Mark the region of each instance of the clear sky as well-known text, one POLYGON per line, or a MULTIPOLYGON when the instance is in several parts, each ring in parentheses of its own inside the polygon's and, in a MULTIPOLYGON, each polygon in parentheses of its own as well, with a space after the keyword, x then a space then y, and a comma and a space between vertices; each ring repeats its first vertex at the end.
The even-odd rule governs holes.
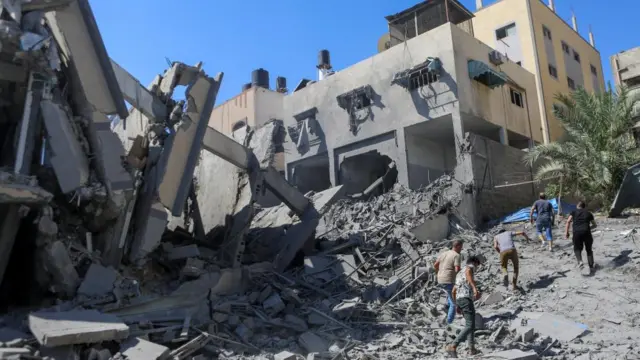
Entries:
MULTIPOLYGON (((420 0, 329 0, 322 1, 291 0, 90 0, 109 55, 146 85, 167 67, 167 59, 193 64, 203 60, 205 71, 211 74, 223 71, 225 75, 217 104, 239 93, 243 84, 251 80, 251 71, 261 67, 269 71, 273 88, 276 76, 286 76, 290 90, 302 78, 316 79, 317 52, 325 48, 331 50, 331 63, 337 71, 376 54, 377 41, 387 28, 384 16, 394 14, 419 2, 420 0)), ((555 0, 557 14, 569 21, 572 8, 577 16, 580 34, 587 38, 589 24, 593 28, 597 47, 601 54, 606 82, 611 79, 609 57, 617 52, 640 45, 640 0, 555 0)), ((468 9, 475 11, 475 0, 460 0, 468 9)), ((496 0, 484 0, 486 6, 496 0)))

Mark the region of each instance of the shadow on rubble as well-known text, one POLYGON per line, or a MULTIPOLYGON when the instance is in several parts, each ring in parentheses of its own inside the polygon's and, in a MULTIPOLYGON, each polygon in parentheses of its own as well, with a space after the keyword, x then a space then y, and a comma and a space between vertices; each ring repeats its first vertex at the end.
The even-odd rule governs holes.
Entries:
POLYGON ((548 287, 554 283, 557 279, 566 277, 566 274, 571 270, 564 270, 566 271, 555 272, 554 274, 550 275, 544 275, 540 277, 540 279, 535 282, 528 285, 529 290, 530 289, 543 289, 548 287))
POLYGON ((624 250, 618 255, 609 262, 608 267, 615 268, 621 267, 625 265, 631 261, 631 259, 629 256, 632 252, 632 250, 624 250))

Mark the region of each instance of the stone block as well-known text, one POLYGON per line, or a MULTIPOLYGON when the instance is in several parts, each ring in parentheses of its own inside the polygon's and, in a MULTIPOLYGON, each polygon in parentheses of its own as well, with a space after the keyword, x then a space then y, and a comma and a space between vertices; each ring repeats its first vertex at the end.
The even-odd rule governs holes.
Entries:
POLYGON ((120 351, 128 360, 162 360, 168 357, 170 349, 164 346, 139 338, 131 338, 121 344, 120 351))
POLYGON ((319 353, 326 352, 329 347, 328 343, 322 338, 316 334, 312 332, 305 332, 299 336, 298 341, 299 345, 305 349, 309 352, 315 352, 319 353))
POLYGON ((296 354, 286 351, 284 351, 274 355, 274 360, 296 360, 297 358, 296 354))
POLYGON ((71 310, 73 311, 55 312, 41 312, 31 313, 28 318, 29 327, 32 333, 40 344, 44 346, 51 347, 76 344, 95 343, 104 341, 119 340, 127 338, 129 334, 129 327, 116 316, 108 314, 103 314, 95 310, 71 310))
POLYGON ((117 276, 116 270, 111 267, 105 267, 99 264, 94 263, 90 267, 85 277, 78 290, 78 294, 89 296, 101 296, 112 292, 117 276))

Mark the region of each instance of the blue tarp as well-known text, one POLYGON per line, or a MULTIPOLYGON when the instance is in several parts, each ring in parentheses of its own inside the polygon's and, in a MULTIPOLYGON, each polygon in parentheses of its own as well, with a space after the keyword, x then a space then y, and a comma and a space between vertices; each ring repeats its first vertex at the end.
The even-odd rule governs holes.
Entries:
MULTIPOLYGON (((529 221, 529 216, 531 207, 525 207, 513 213, 502 218, 500 222, 505 224, 525 221, 529 221)), ((572 211, 576 209, 576 205, 563 202, 561 202, 562 210, 562 214, 568 214, 572 211)), ((558 202, 556 198, 549 200, 553 207, 554 212, 557 214, 558 212, 558 202)), ((534 218, 536 217, 536 213, 534 213, 534 218)))

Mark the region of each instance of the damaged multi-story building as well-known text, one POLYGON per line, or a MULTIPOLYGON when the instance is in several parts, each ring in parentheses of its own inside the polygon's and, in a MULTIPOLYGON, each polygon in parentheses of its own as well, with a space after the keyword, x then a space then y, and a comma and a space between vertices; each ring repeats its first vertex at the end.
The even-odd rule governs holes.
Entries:
POLYGON ((473 36, 473 14, 456 0, 429 0, 387 18, 389 29, 388 43, 375 55, 347 68, 333 72, 327 50, 319 54, 318 80, 304 79, 284 100, 284 121, 289 133, 285 149, 288 180, 303 191, 324 189, 341 184, 349 195, 385 191, 396 182, 413 189, 428 185, 443 174, 453 175, 465 200, 460 210, 468 223, 475 224, 527 203, 535 196, 535 185, 531 184, 531 169, 522 163, 523 149, 544 141, 535 75, 473 36), (529 181, 528 185, 513 187, 495 187, 502 184, 529 181), (375 190, 369 186, 379 184, 375 190))
MULTIPOLYGON (((640 47, 633 48, 623 51, 612 56, 610 60, 613 74, 614 84, 618 87, 626 87, 629 93, 628 96, 633 99, 637 99, 640 89, 640 47)), ((640 109, 636 109, 634 116, 639 120, 634 127, 633 134, 637 144, 640 146, 640 109)))
POLYGON ((201 64, 189 65, 175 61, 147 87, 109 57, 87 0, 33 1, 0 1, 2 66, 0 75, 3 113, 0 118, 0 280, 2 284, 0 307, 29 303, 30 296, 40 300, 45 293, 65 299, 73 297, 88 266, 95 262, 114 267, 124 264, 143 266, 158 247, 169 225, 182 226, 182 235, 201 242, 219 225, 225 228, 226 265, 239 266, 244 245, 244 236, 253 217, 254 203, 268 192, 309 224, 300 236, 291 235, 283 241, 288 247, 274 261, 279 269, 286 268, 303 244, 298 238, 307 240, 319 219, 311 201, 289 185, 274 167, 279 134, 285 135, 281 121, 257 133, 247 128, 243 138, 232 139, 208 125, 223 75, 208 76, 201 64), (214 192, 213 205, 201 214, 197 197, 207 201, 207 191, 223 183, 211 180, 223 166, 230 166, 223 174, 231 176, 229 191, 214 192), (184 100, 173 100, 173 94, 180 86, 185 89, 184 100), (193 171, 202 177, 203 185, 199 187, 193 171))
POLYGON ((502 53, 505 57, 518 64, 536 76, 536 88, 544 142, 559 141, 565 132, 554 113, 555 96, 559 93, 567 94, 580 87, 591 92, 604 92, 604 79, 601 56, 595 45, 595 37, 590 26, 587 40, 580 35, 578 25, 578 19, 575 13, 571 13, 571 23, 566 22, 556 10, 555 0, 476 0, 476 10, 472 19, 474 36, 502 53))

